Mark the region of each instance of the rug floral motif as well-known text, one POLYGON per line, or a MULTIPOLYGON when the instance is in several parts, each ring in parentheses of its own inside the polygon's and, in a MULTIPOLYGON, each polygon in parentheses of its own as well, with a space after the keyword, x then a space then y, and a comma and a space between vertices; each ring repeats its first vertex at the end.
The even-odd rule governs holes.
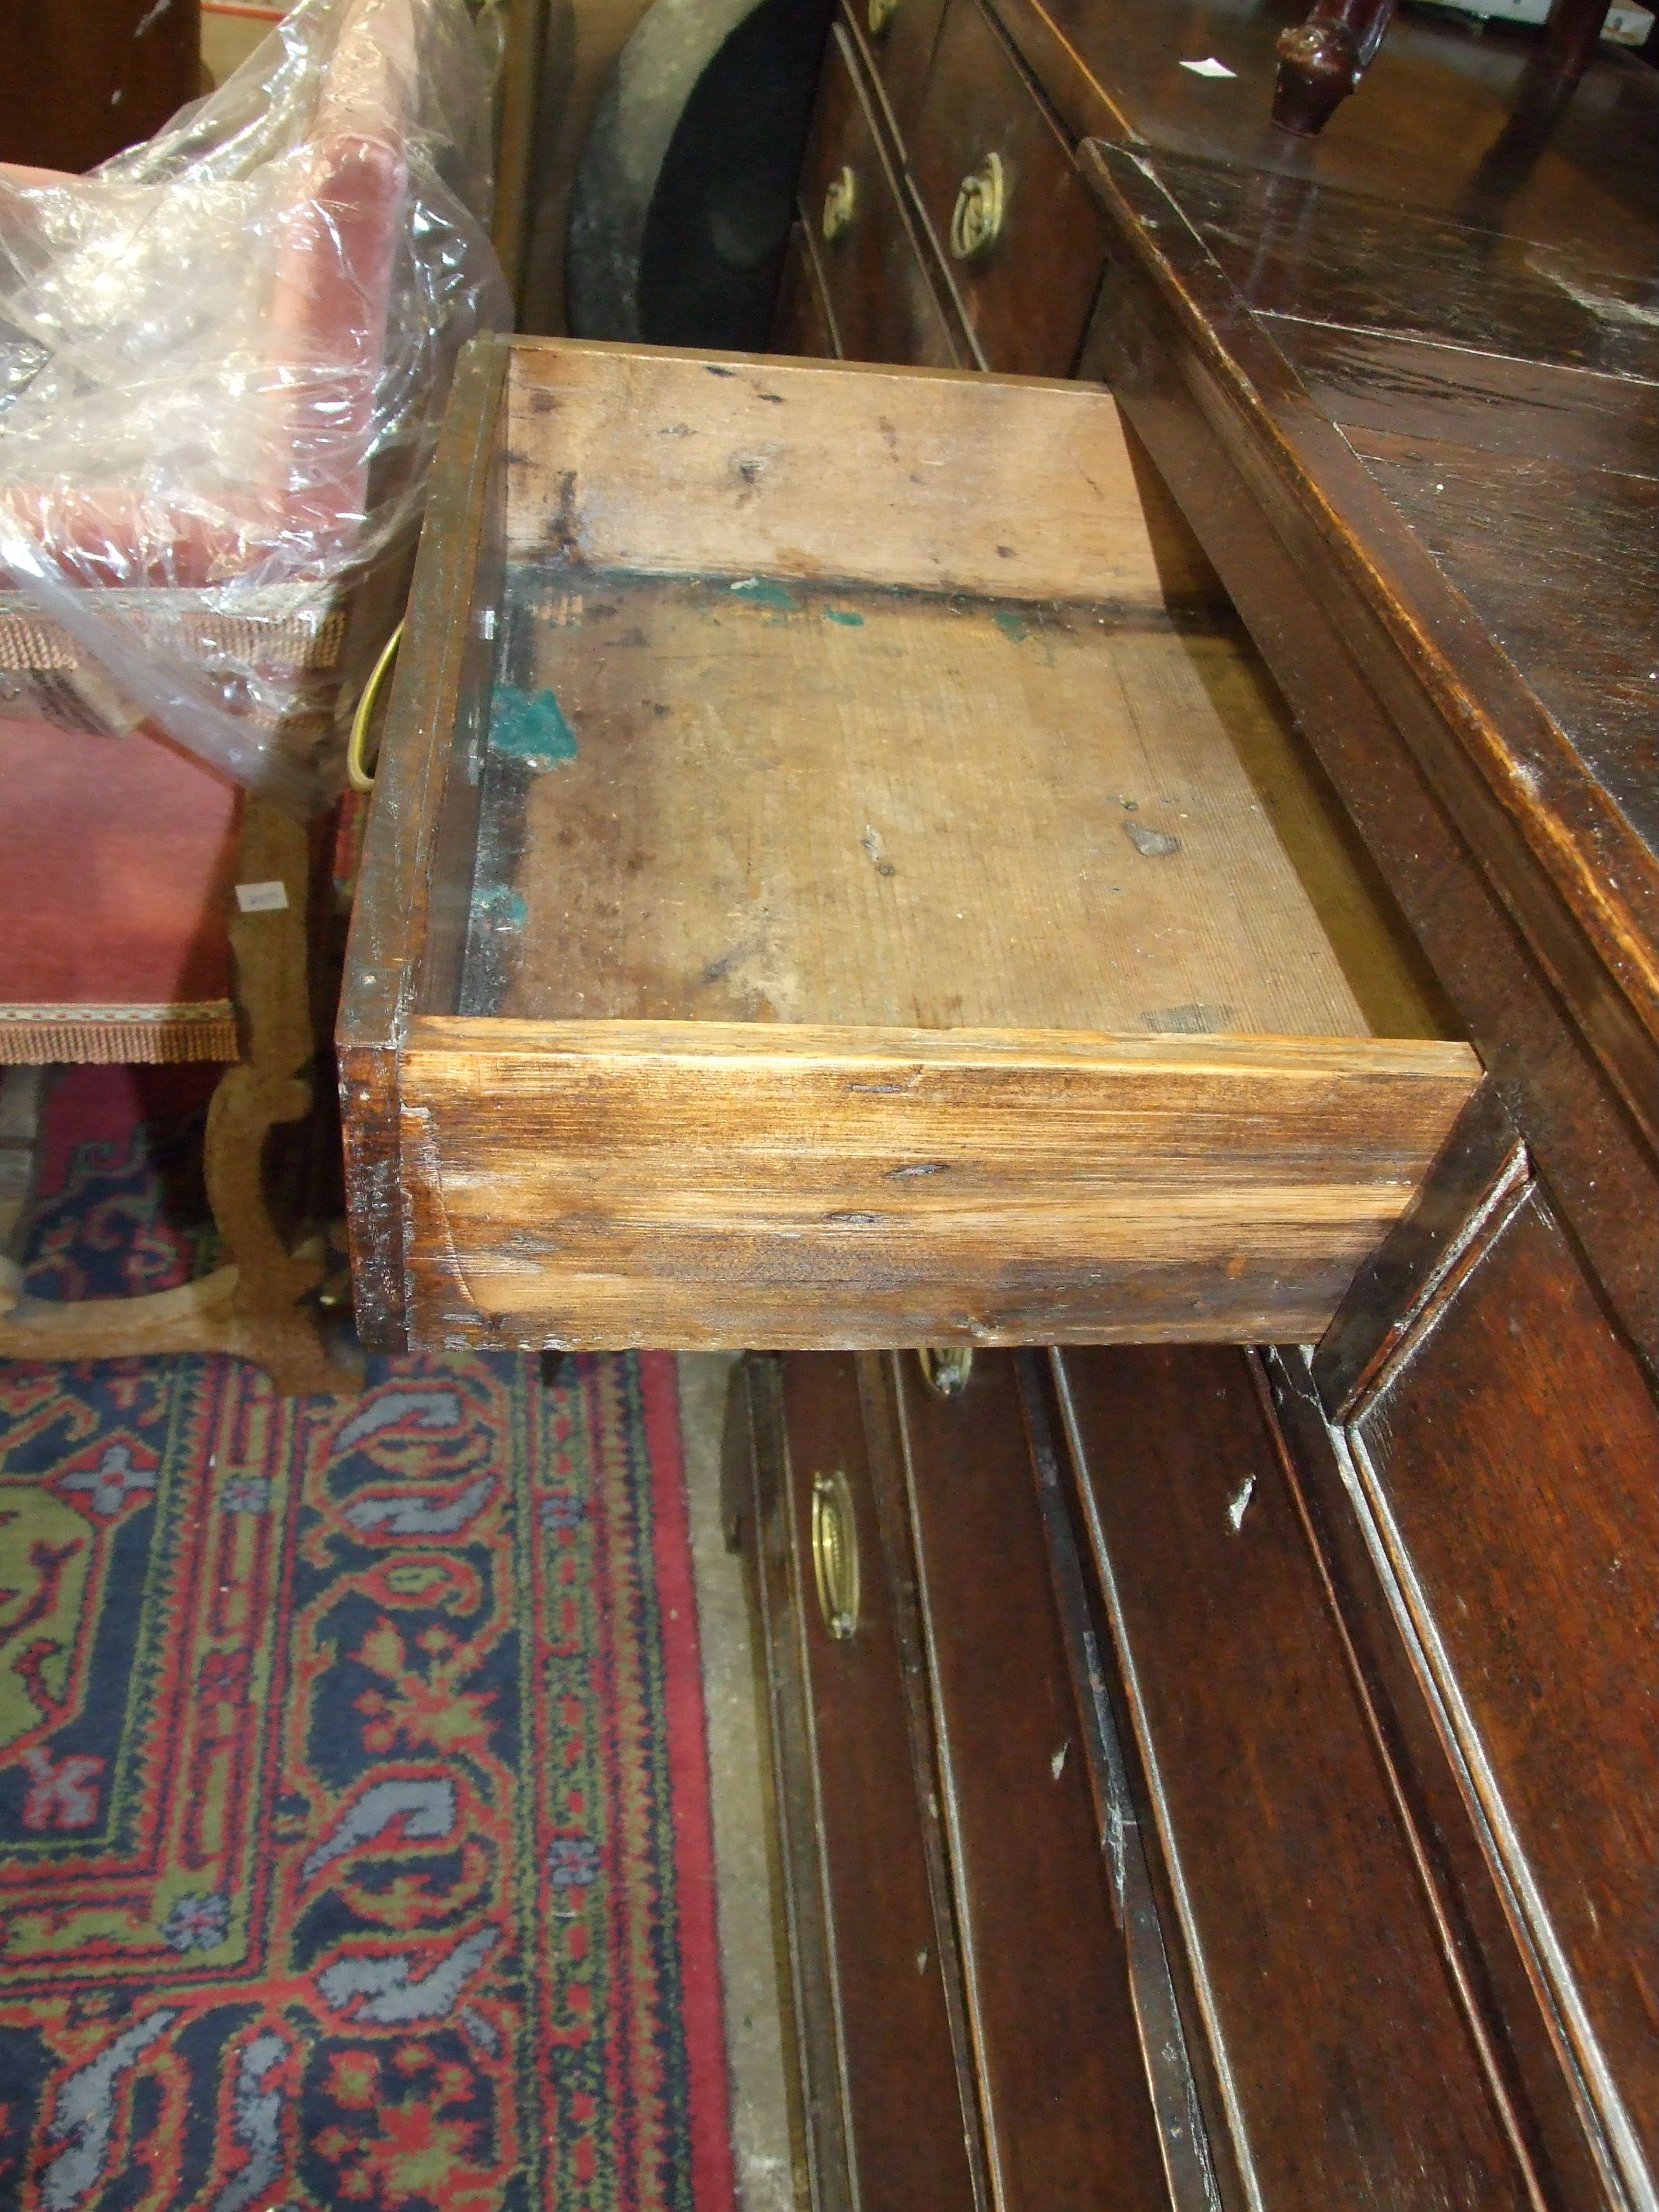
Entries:
MULTIPOLYGON (((701 1699, 672 1360, 665 1355, 579 1360, 549 1389, 532 1360, 506 1355, 375 1360, 360 1399, 283 1401, 245 1363, 216 1358, 0 1365, 0 2204, 26 2212, 726 2212, 732 2203, 701 1699)), ((52 1264, 71 1263, 58 1206, 52 1264)), ((106 1200, 117 1159, 90 1175, 106 1200)))

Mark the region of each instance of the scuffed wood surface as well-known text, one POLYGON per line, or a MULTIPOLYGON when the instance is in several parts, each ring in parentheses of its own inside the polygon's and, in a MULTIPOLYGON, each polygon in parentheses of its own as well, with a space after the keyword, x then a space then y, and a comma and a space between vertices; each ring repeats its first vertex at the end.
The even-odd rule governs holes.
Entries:
POLYGON ((696 355, 582 343, 514 343, 508 399, 508 557, 574 560, 603 569, 836 579, 1040 599, 1115 600, 1162 608, 1167 597, 1206 596, 1213 580, 1182 533, 1151 529, 1115 401, 1087 385, 1040 386, 953 374, 696 355))
POLYGON ((520 571, 512 657, 516 683, 559 697, 576 757, 526 781, 510 760, 485 771, 490 848, 518 854, 501 881, 481 858, 465 1012, 531 1019, 724 1019, 911 1026, 1323 1035, 1425 1034, 1435 1025, 1297 758, 1281 700, 1241 639, 1097 610, 801 586, 746 600, 722 584, 520 571))
POLYGON ((424 1344, 842 1346, 1180 1338, 1308 1341, 1321 1334, 1359 1264, 1397 1217, 1449 1132, 1479 1073, 1467 1048, 1439 1042, 1174 1037, 1130 1039, 1012 1032, 866 1031, 709 1023, 538 1024, 428 1018, 416 1024, 402 1065, 412 1333, 424 1344))
POLYGON ((1558 2034, 1632 2203, 1659 2172, 1659 1649, 1654 1629, 1659 1584, 1659 1413, 1638 1364, 1607 1322, 1548 1206, 1535 1187, 1524 1191, 1350 1419, 1349 1432, 1376 1547, 1388 1562, 1405 1632, 1422 1651, 1476 1818, 1487 1837, 1538 1978, 1553 2000, 1558 2034))
POLYGON ((445 889, 434 884, 434 852, 466 678, 478 644, 471 614, 480 551, 489 536, 488 511, 500 500, 495 430, 508 350, 501 340, 482 339, 471 345, 459 365, 434 470, 404 635, 386 723, 349 938, 336 1035, 356 1320, 364 1343, 380 1352, 404 1349, 401 1174, 397 1149, 397 1052, 404 1022, 423 981, 429 905, 445 889))
POLYGON ((1523 2212, 1547 2202, 1487 2057, 1484 2025, 1446 1960, 1444 1923, 1425 1883, 1422 1850, 1306 1528, 1293 1472, 1242 1354, 1218 1346, 1055 1354, 1080 1506, 1173 1906, 1166 1928, 1183 1946, 1224 2073, 1227 2123, 1255 2203, 1278 2212, 1523 2212))
POLYGON ((837 22, 826 46, 817 116, 799 185, 800 207, 813 273, 821 285, 833 342, 814 342, 810 322, 787 331, 780 318, 773 338, 780 351, 867 362, 899 361, 945 368, 978 366, 945 286, 932 280, 917 244, 917 216, 904 182, 891 166, 873 110, 875 102, 845 24, 837 22), (854 220, 832 240, 823 236, 823 212, 830 186, 848 169, 854 179, 854 220))
POLYGON ((1435 1026, 1257 663, 1203 605, 1214 579, 1146 483, 1112 401, 1090 389, 564 344, 485 348, 459 383, 388 732, 341 1034, 363 1328, 379 1343, 521 1344, 821 1346, 1189 1337, 1274 1341, 1316 1337, 1435 1154, 1478 1073, 1462 1047, 1368 1042, 1365 1030, 1435 1026), (550 754, 489 745, 480 811, 477 756, 495 683, 555 732, 550 754), (526 644, 497 585, 501 546, 536 556, 550 617, 526 644), (459 989, 465 887, 476 844, 466 988, 459 989), (477 968, 481 900, 500 956, 477 968), (504 1005, 538 1020, 473 1019, 504 1005))

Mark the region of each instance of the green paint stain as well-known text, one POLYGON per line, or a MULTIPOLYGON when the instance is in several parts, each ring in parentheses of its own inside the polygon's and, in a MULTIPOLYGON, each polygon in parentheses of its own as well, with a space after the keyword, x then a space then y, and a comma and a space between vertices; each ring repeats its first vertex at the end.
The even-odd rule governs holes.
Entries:
POLYGON ((579 753, 576 738, 552 690, 544 689, 533 694, 510 685, 497 684, 492 689, 489 740, 493 747, 520 758, 556 763, 574 760, 579 753))
POLYGON ((1012 612, 1001 611, 994 616, 996 625, 1010 641, 1017 644, 1024 642, 1028 635, 1028 626, 1023 619, 1012 612))
POLYGON ((473 912, 476 918, 493 927, 521 930, 528 920, 528 907, 522 896, 507 887, 498 885, 477 895, 473 901, 473 912))
POLYGON ((841 625, 851 627, 863 627, 864 618, 860 613, 827 607, 824 611, 830 621, 841 625))
POLYGON ((757 577, 732 584, 730 588, 733 595, 756 605, 784 611, 797 611, 800 603, 796 595, 787 586, 775 579, 757 577))

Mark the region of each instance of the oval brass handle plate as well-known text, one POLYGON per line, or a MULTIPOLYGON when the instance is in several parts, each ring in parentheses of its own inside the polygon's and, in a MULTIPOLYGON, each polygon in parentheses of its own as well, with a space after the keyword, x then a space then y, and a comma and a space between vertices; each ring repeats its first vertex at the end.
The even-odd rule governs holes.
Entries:
POLYGON ((842 235, 850 228, 854 217, 857 194, 856 178, 852 167, 844 166, 830 182, 825 192, 822 219, 822 230, 825 240, 832 241, 842 235))
POLYGON ((929 1389, 940 1397, 951 1397, 961 1394, 966 1385, 973 1365, 974 1352, 971 1346, 940 1348, 922 1348, 917 1352, 924 1380, 929 1389))
POLYGON ((962 181, 951 223, 951 246, 953 256, 961 261, 974 258, 988 252, 1000 235, 1005 216, 1006 191, 1005 172, 999 155, 993 151, 962 181))
POLYGON ((870 35, 878 38, 884 35, 897 10, 900 0, 868 0, 867 21, 870 35))
POLYGON ((811 1545, 815 1577, 821 1611, 830 1634, 838 1640, 850 1639, 857 1629, 860 1603, 860 1571, 856 1527, 850 1489, 844 1474, 838 1470, 832 1474, 814 1476, 811 1502, 811 1545))

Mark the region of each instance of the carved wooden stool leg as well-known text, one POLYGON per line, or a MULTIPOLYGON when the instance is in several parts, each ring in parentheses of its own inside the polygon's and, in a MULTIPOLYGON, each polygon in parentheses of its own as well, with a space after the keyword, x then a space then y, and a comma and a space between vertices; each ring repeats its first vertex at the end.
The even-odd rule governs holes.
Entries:
POLYGON ((1322 130, 1342 100, 1352 93, 1379 48, 1393 15, 1395 0, 1318 0, 1304 23, 1284 30, 1277 43, 1279 62, 1273 110, 1273 123, 1294 135, 1315 136, 1322 130))
POLYGON ((244 1055, 223 1077, 210 1104, 204 1164, 209 1199, 238 1278, 234 1308, 243 1332, 245 1354, 265 1367, 281 1390, 292 1394, 352 1391, 362 1379, 339 1365, 328 1351, 320 1316, 300 1301, 322 1280, 326 1264, 321 1250, 289 1251, 270 1215, 264 1196, 263 1171, 265 1141, 273 1126, 304 1117, 313 1102, 306 1073, 316 1053, 307 957, 310 846, 308 831, 266 800, 251 796, 245 803, 239 869, 243 882, 283 882, 289 897, 286 908, 236 915, 230 922, 244 1055))
POLYGON ((307 830, 262 799, 250 797, 245 804, 239 872, 244 882, 281 882, 288 893, 287 907, 237 916, 231 925, 244 1057, 223 1075, 210 1104, 204 1165, 210 1202, 228 1259, 210 1275, 171 1291, 133 1297, 63 1303, 17 1301, 15 1270, 0 1265, 0 1356, 51 1360, 199 1352, 232 1352, 261 1364, 284 1394, 336 1394, 356 1392, 362 1378, 331 1356, 319 1313, 299 1302, 322 1280, 325 1263, 320 1251, 290 1253, 269 1212, 263 1185, 264 1146, 272 1126, 304 1116, 313 1100, 304 1073, 316 1050, 308 982, 309 837, 307 830))

